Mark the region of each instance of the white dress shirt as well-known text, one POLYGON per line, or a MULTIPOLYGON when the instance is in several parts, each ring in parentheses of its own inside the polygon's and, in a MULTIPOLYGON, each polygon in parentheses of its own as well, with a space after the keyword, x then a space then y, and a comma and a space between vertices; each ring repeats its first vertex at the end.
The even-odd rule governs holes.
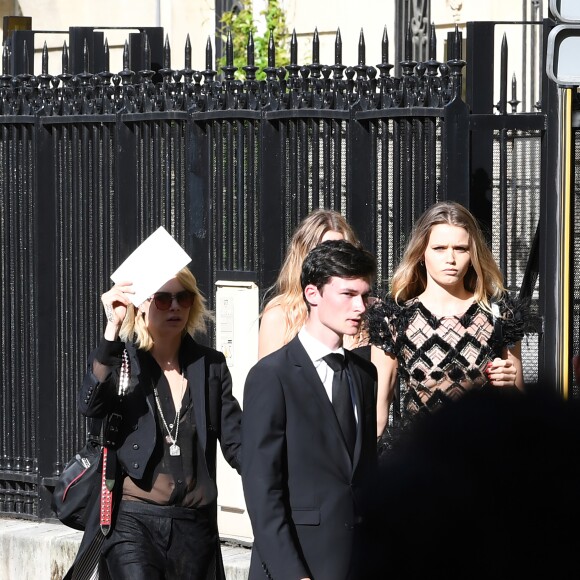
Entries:
MULTIPOLYGON (((332 385, 334 372, 322 357, 332 353, 337 353, 345 357, 344 349, 342 346, 335 350, 332 350, 308 333, 304 326, 298 333, 298 338, 312 362, 321 380, 330 401, 332 402, 332 385)), ((355 413, 355 420, 358 420, 356 409, 354 402, 352 379, 347 371, 351 394, 351 399, 355 413)))

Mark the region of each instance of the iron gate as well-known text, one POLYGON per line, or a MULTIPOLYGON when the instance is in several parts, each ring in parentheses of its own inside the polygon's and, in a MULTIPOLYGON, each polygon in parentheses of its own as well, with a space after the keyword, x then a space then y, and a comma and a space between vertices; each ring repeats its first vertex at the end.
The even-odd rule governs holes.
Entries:
MULTIPOLYGON (((0 512, 34 518, 50 517, 49 495, 61 468, 84 438, 84 423, 76 410, 76 394, 89 350, 97 343, 104 324, 98 296, 108 288, 110 274, 135 246, 162 224, 193 257, 192 268, 212 308, 214 283, 225 271, 230 279, 253 277, 263 292, 274 280, 291 233, 304 214, 321 205, 344 212, 366 247, 378 254, 381 280, 389 279, 416 217, 436 200, 454 199, 470 207, 489 230, 490 241, 512 291, 526 292, 541 309, 535 239, 544 184, 546 131, 552 121, 548 110, 510 115, 506 96, 495 115, 486 78, 494 60, 475 48, 493 25, 481 23, 468 26, 467 97, 463 101, 464 69, 459 32, 449 38, 449 61, 437 63, 435 29, 431 28, 428 61, 418 63, 405 53, 399 77, 390 76, 391 64, 365 65, 363 45, 357 67, 342 64, 339 34, 333 65, 291 63, 285 70, 277 67, 272 53, 265 81, 257 81, 251 66, 244 81, 237 80, 230 62, 218 76, 210 49, 204 71, 191 70, 191 46, 186 42, 184 69, 172 69, 168 42, 152 57, 146 30, 126 45, 122 72, 90 72, 89 61, 109 63, 107 51, 89 59, 86 52, 82 70, 70 75, 65 48, 62 73, 50 76, 46 51, 40 76, 10 70, 6 51, 0 81, 0 221, 2 225, 0 310, 3 314, 0 429, 0 512), (133 72, 129 63, 141 63, 142 69, 133 72)), ((550 336, 531 335, 523 349, 527 380, 538 380, 542 350, 550 336)))

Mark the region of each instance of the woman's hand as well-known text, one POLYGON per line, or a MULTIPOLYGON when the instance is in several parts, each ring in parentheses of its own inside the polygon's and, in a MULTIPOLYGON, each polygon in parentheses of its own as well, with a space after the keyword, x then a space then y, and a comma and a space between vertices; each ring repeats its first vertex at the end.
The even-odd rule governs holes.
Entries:
POLYGON ((131 304, 130 295, 134 293, 132 282, 121 282, 116 284, 108 291, 103 294, 101 298, 107 320, 107 326, 105 332, 105 338, 115 340, 126 314, 128 306, 131 304))
POLYGON ((517 367, 512 360, 508 359, 496 358, 488 364, 485 371, 488 379, 493 386, 502 387, 510 387, 517 386, 517 367))

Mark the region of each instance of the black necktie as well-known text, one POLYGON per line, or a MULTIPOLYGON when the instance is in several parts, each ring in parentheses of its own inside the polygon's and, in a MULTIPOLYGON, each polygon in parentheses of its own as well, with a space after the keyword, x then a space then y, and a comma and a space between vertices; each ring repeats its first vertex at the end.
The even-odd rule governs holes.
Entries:
POLYGON ((332 387, 332 403, 351 457, 353 457, 356 438, 356 425, 348 378, 345 363, 345 358, 340 354, 336 353, 332 353, 323 357, 323 359, 334 372, 332 387))

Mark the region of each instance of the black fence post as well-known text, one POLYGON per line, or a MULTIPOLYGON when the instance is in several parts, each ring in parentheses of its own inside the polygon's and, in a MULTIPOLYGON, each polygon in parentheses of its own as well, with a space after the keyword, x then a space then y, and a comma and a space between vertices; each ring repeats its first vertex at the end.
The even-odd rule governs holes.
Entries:
POLYGON ((69 27, 69 57, 70 73, 77 74, 84 72, 100 73, 106 70, 106 65, 104 43, 104 33, 100 31, 96 31, 93 27, 69 27), (87 51, 88 67, 87 71, 84 70, 85 58, 85 42, 87 51))
POLYGON ((450 78, 451 102, 444 107, 444 118, 446 139, 442 153, 443 193, 444 199, 456 201, 469 208, 470 195, 469 190, 470 157, 469 152, 469 111, 467 105, 462 99, 462 87, 463 83, 462 70, 466 63, 461 59, 462 43, 462 38, 457 26, 454 33, 448 33, 448 46, 450 53, 447 63, 449 70, 450 78))
POLYGON ((261 248, 262 263, 260 263, 258 280, 261 293, 274 283, 278 274, 285 252, 287 241, 284 235, 284 223, 287 218, 282 197, 283 192, 281 171, 282 163, 282 153, 280 131, 281 122, 273 121, 263 118, 261 123, 260 160, 268 159, 268 163, 262 162, 260 187, 261 195, 259 202, 259 219, 260 229, 258 241, 261 248))
POLYGON ((212 213, 211 201, 212 197, 211 174, 209 170, 211 155, 211 139, 208 133, 210 123, 197 122, 190 118, 187 125, 186 144, 186 224, 185 228, 186 234, 185 249, 192 258, 191 269, 196 277, 199 288, 208 301, 208 306, 213 309, 214 296, 213 279, 213 273, 215 266, 212 233, 212 213))
MULTIPOLYGON (((494 36, 495 26, 493 22, 467 22, 467 31, 466 102, 472 114, 493 115, 494 70, 494 60, 488 56, 494 53, 494 36)), ((492 222, 493 140, 493 129, 481 129, 476 130, 472 129, 470 144, 471 159, 470 168, 470 188, 469 207, 471 211, 478 219, 487 235, 491 236, 492 222)))
MULTIPOLYGON (((36 139, 34 150, 36 177, 34 185, 36 212, 43 219, 37 219, 35 233, 37 252, 37 271, 38 279, 35 285, 38 299, 38 334, 41 347, 38 352, 39 376, 43 378, 38 383, 38 406, 37 429, 39 434, 37 450, 38 464, 38 517, 47 518, 53 514, 50 505, 52 489, 56 481, 55 477, 61 470, 67 459, 57 456, 64 451, 59 441, 63 432, 67 430, 69 423, 65 414, 58 411, 63 392, 67 389, 67 385, 57 385, 56 361, 59 354, 57 341, 46 339, 55 336, 55 327, 58 319, 56 305, 58 290, 57 269, 55 265, 56 252, 54 231, 56 220, 54 183, 55 175, 53 139, 50 127, 37 119, 35 130, 36 139)), ((76 412, 76 407, 69 412, 76 412)))
POLYGON ((115 130, 115 138, 117 157, 116 161, 118 168, 115 177, 115 187, 117 203, 117 221, 116 226, 118 234, 118 242, 117 247, 118 253, 117 266, 133 252, 141 241, 139 237, 137 213, 137 187, 135 174, 137 162, 136 140, 133 126, 124 115, 118 115, 115 130))
MULTIPOLYGON (((373 253, 377 252, 377 213, 376 200, 373 204, 373 194, 376 190, 376 173, 378 169, 373 162, 376 158, 376 148, 370 131, 372 122, 368 120, 359 121, 353 116, 349 122, 348 129, 349 134, 346 166, 347 170, 347 208, 346 217, 365 248, 373 253)), ((388 208, 383 208, 384 213, 388 208)))
POLYGON ((444 199, 456 201, 469 208, 470 202, 469 164, 470 160, 469 151, 469 115, 467 105, 458 97, 445 107, 444 118, 446 129, 445 147, 442 153, 442 165, 444 165, 444 175, 445 179, 443 195, 444 199))
MULTIPOLYGON (((161 27, 145 27, 139 29, 139 33, 133 33, 129 34, 130 61, 130 68, 134 71, 152 70, 156 73, 163 68, 163 57, 164 29, 161 27), (145 50, 146 38, 149 46, 149 54, 150 62, 146 62, 145 50)), ((153 82, 160 82, 162 79, 160 75, 156 74, 152 79, 153 82)))
POLYGON ((34 44, 35 31, 29 30, 15 30, 7 40, 10 53, 10 73, 14 76, 25 74, 34 74, 34 44))

